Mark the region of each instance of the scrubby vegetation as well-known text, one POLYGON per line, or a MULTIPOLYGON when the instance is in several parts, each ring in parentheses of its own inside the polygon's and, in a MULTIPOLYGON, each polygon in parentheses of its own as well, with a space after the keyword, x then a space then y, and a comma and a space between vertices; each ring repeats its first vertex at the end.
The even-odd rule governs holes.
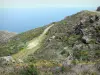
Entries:
POLYGON ((21 74, 24 75, 39 75, 39 71, 38 71, 36 67, 35 69, 35 66, 31 64, 32 65, 28 65, 30 66, 24 68, 22 72, 21 70, 21 74))
POLYGON ((34 38, 40 35, 44 30, 47 26, 42 27, 38 28, 25 32, 24 32, 15 36, 11 38, 12 39, 5 44, 0 44, 0 56, 6 56, 11 55, 18 52, 19 51, 24 49, 25 47, 26 49, 27 42, 32 40, 34 38))
POLYGON ((41 58, 48 59, 52 59, 56 60, 60 58, 65 59, 64 57, 70 53, 68 52, 72 50, 74 58, 80 60, 80 59, 83 60, 87 60, 89 61, 94 60, 94 61, 98 59, 99 59, 100 42, 99 41, 99 29, 97 29, 100 25, 100 21, 95 19, 97 19, 97 17, 100 17, 100 14, 96 12, 85 11, 81 11, 83 12, 80 12, 76 14, 66 18, 63 20, 57 23, 55 23, 55 25, 50 30, 47 34, 47 37, 43 43, 42 42, 43 46, 35 53, 35 56, 41 59, 41 58), (94 22, 92 23, 90 23, 90 18, 92 18, 94 22), (55 36, 55 38, 51 38, 54 36, 55 36), (65 48, 67 47, 67 49, 63 49, 65 48), (98 57, 97 59, 95 58, 98 57))
MULTIPOLYGON (((5 45, 0 46, 1 51, 2 51, 0 56, 9 55, 7 54, 14 55, 18 53, 16 52, 20 52, 23 50, 26 52, 27 55, 28 51, 32 51, 26 56, 22 56, 22 57, 26 57, 24 61, 23 59, 23 62, 19 62, 16 60, 16 63, 13 63, 13 65, 22 63, 20 64, 23 65, 19 68, 23 67, 22 68, 20 71, 18 69, 18 74, 16 75, 99 75, 100 73, 100 33, 100 13, 98 12, 87 11, 83 11, 74 15, 66 17, 66 18, 58 22, 55 22, 47 26, 46 26, 33 30, 23 33, 19 34, 14 37, 5 45), (45 29, 52 25, 53 24, 54 24, 42 37, 44 36, 45 38, 40 43, 38 48, 34 49, 36 47, 29 49, 27 49, 27 47, 31 40, 31 44, 34 38, 39 38, 37 37, 41 35, 45 29), (31 52, 34 51, 35 49, 35 52, 31 52), (27 66, 24 65, 27 64, 27 66), (7 53, 4 52, 6 51, 7 53)), ((19 55, 21 61, 21 54, 19 53, 19 55)), ((16 57, 17 60, 19 58, 16 57)), ((17 74, 13 74, 11 75, 15 75, 17 74)), ((40 38, 39 40, 41 40, 40 38)))

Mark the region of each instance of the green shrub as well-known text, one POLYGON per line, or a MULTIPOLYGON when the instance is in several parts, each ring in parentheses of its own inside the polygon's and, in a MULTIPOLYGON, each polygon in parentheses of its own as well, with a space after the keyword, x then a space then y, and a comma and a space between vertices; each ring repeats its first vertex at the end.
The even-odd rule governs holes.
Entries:
POLYGON ((24 70, 20 73, 23 75, 39 75, 39 71, 37 69, 34 65, 29 65, 29 66, 24 68, 24 70))

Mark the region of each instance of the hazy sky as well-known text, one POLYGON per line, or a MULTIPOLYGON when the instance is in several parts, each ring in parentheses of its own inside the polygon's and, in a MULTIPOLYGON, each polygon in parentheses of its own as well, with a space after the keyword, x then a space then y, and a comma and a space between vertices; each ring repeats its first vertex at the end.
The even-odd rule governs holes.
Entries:
POLYGON ((96 9, 99 5, 100 4, 100 0, 0 0, 0 30, 6 30, 16 32, 21 32, 29 30, 35 28, 45 25, 49 24, 53 22, 62 20, 65 17, 76 13, 83 10, 96 10, 96 9))
POLYGON ((100 0, 0 0, 0 7, 3 8, 31 8, 44 7, 96 7, 100 5, 100 0))

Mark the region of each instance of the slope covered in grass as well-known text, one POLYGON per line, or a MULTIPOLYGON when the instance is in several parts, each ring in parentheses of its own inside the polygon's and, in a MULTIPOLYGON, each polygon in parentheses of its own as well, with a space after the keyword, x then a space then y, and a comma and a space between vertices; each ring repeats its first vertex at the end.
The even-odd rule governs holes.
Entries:
POLYGON ((8 42, 4 44, 0 44, 0 56, 6 56, 11 55, 18 52, 18 51, 23 50, 26 46, 27 42, 32 40, 34 38, 39 36, 44 30, 47 26, 45 26, 43 27, 38 28, 31 30, 29 30, 29 31, 18 34, 10 39, 10 41, 8 41, 8 42))
POLYGON ((0 56, 8 54, 8 51, 4 49, 8 46, 4 45, 7 44, 8 41, 13 37, 17 35, 16 33, 5 31, 0 31, 0 56))
POLYGON ((36 37, 32 40, 27 43, 27 47, 24 49, 13 55, 14 58, 17 59, 22 59, 22 60, 26 58, 27 60, 28 55, 32 54, 33 52, 33 55, 35 51, 39 48, 40 48, 41 44, 41 42, 45 39, 46 35, 46 34, 53 25, 54 27, 54 24, 53 24, 49 26, 42 32, 44 33, 42 33, 38 36, 36 37))

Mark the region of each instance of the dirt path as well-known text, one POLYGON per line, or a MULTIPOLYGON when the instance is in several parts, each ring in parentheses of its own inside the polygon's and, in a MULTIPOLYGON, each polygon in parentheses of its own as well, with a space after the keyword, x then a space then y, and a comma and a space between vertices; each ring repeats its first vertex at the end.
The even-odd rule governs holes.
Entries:
POLYGON ((15 54, 12 56, 16 59, 22 59, 22 60, 28 57, 28 55, 33 54, 39 47, 40 49, 40 43, 45 39, 45 35, 52 26, 54 26, 54 24, 51 25, 45 29, 43 33, 39 36, 35 38, 29 42, 27 48, 21 51, 16 54, 15 54))
POLYGON ((32 41, 29 43, 28 48, 29 49, 31 49, 37 46, 38 44, 39 46, 39 43, 43 40, 45 35, 48 31, 53 25, 50 26, 44 30, 44 31, 40 36, 36 38, 32 41))

